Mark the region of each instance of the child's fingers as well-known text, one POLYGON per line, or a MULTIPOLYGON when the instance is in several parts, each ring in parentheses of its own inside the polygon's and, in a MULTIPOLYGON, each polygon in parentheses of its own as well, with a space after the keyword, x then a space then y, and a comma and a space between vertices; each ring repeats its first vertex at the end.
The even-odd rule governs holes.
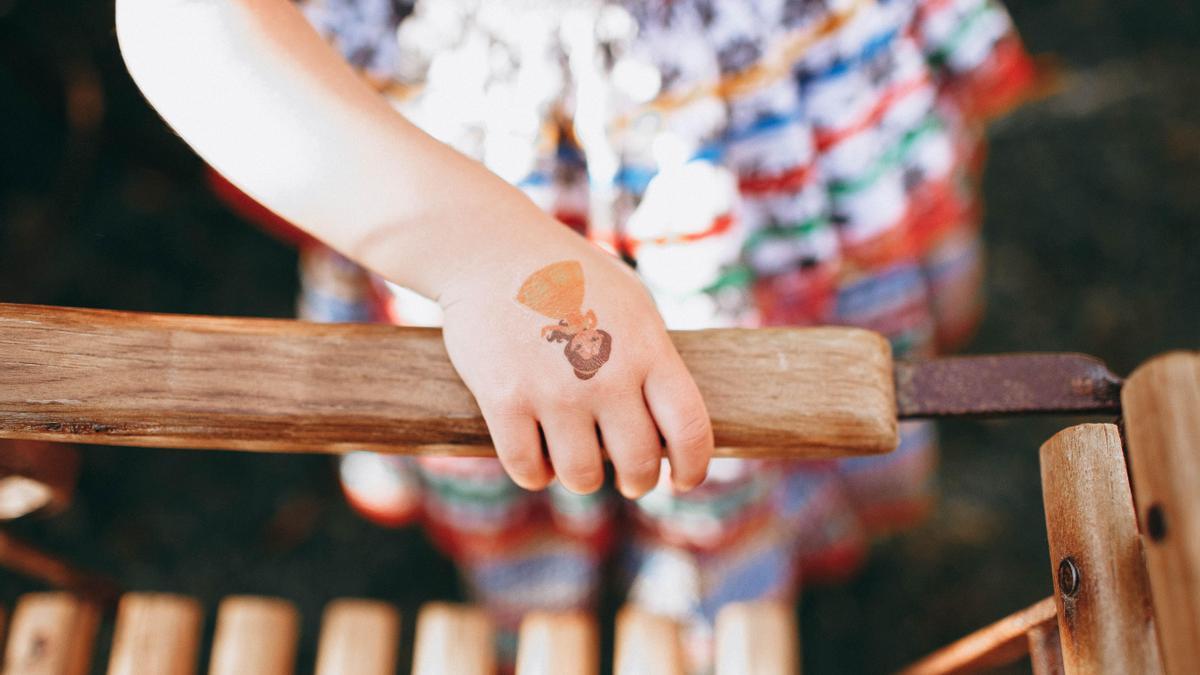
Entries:
POLYGON ((537 424, 533 417, 527 414, 489 412, 484 409, 484 416, 499 459, 504 469, 517 485, 528 490, 540 490, 546 487, 552 479, 554 474, 542 451, 542 445, 537 424))
POLYGON ((603 483, 604 474, 595 421, 590 412, 562 407, 548 410, 538 416, 546 441, 551 463, 555 474, 565 488, 579 494, 587 494, 598 490, 603 483))
POLYGON ((672 481, 678 490, 689 490, 700 484, 706 476, 708 463, 713 451, 713 438, 710 420, 698 388, 678 355, 650 371, 644 386, 645 398, 659 430, 666 442, 667 453, 670 460, 672 481))
POLYGON ((657 484, 662 458, 662 448, 656 426, 641 396, 630 397, 621 404, 607 406, 597 411, 597 417, 605 449, 614 466, 618 490, 626 497, 632 499, 642 496, 657 484))

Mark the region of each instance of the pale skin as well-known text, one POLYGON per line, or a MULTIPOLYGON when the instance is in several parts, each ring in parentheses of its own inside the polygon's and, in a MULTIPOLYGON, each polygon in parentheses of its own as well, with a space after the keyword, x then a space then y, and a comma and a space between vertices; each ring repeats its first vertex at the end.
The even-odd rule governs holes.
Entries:
POLYGON ((657 484, 661 457, 667 454, 674 488, 687 491, 702 482, 713 447, 710 422, 698 389, 674 348, 649 295, 628 268, 549 217, 519 192, 477 163, 428 136, 395 112, 310 26, 288 0, 116 0, 117 35, 128 70, 151 104, 197 153, 239 188, 307 232, 381 276, 436 300, 444 310, 444 339, 454 366, 479 403, 504 468, 520 487, 540 490, 556 477, 571 491, 588 493, 602 486, 604 456, 613 462, 618 488, 626 497, 639 497, 657 484), (611 358, 591 379, 580 380, 564 360, 561 348, 549 348, 540 333, 547 321, 513 299, 530 274, 557 261, 579 261, 586 283, 586 307, 612 337, 611 358))

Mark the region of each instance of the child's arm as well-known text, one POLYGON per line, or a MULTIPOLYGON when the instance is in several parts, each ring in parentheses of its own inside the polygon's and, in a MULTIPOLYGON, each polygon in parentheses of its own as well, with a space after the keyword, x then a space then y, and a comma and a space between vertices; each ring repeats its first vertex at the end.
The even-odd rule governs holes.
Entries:
POLYGON ((439 300, 445 311, 445 339, 452 361, 480 404, 504 466, 522 487, 542 488, 555 472, 567 487, 583 492, 598 488, 603 476, 597 428, 617 471, 619 488, 629 497, 645 492, 656 482, 663 434, 676 486, 687 489, 702 481, 713 445, 709 421, 697 389, 670 342, 650 298, 630 271, 549 217, 518 191, 482 167, 415 128, 372 91, 285 0, 117 0, 117 33, 129 71, 152 105, 205 160, 249 195, 338 250, 388 279, 439 300), (541 452, 539 424, 549 451, 549 465, 541 452))

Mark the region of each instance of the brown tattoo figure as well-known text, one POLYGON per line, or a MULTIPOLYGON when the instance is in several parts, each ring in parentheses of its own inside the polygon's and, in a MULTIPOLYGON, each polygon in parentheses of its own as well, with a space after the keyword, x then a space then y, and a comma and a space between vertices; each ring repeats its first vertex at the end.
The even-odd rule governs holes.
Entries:
POLYGON ((523 283, 516 297, 518 302, 557 322, 542 328, 541 336, 549 342, 566 342, 564 353, 579 379, 591 379, 610 357, 612 339, 609 333, 597 328, 597 318, 592 310, 583 311, 584 283, 582 265, 577 261, 562 261, 543 268, 534 273, 523 283))

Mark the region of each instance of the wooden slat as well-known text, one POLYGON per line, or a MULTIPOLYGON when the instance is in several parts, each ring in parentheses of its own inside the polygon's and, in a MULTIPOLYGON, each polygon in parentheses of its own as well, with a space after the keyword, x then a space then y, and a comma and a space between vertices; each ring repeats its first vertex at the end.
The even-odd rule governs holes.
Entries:
POLYGON ((316 675, 393 675, 396 671, 400 633, 400 614, 392 605, 383 602, 354 599, 339 599, 328 604, 324 612, 317 656, 316 675))
POLYGON ((783 603, 765 602, 733 603, 722 608, 718 614, 715 627, 715 675, 794 675, 800 672, 799 632, 792 606, 783 603))
POLYGON ((196 600, 182 596, 150 593, 128 593, 120 597, 108 669, 108 675, 191 675, 196 672, 203 618, 202 608, 196 600))
POLYGON ((1030 627, 1027 637, 1032 675, 1063 675, 1065 672, 1057 621, 1030 627))
MULTIPOLYGON (((486 455, 493 452, 476 403, 451 366, 437 330, 374 325, 335 325, 273 320, 158 315, 0 304, 0 438, 23 438, 106 444, 275 451, 342 451, 353 448, 390 452, 486 455)), ((745 455, 836 456, 888 452, 897 444, 897 427, 890 347, 880 335, 847 327, 807 329, 719 330, 674 333, 673 338, 705 397, 719 445, 745 455)))
POLYGON ((1136 370, 1127 381, 1122 393, 1129 461, 1163 657, 1168 673, 1195 673, 1200 665, 1200 352, 1175 352, 1153 359, 1136 370))
POLYGON ((99 612, 97 606, 68 593, 30 593, 20 598, 14 612, 4 659, 4 675, 82 675, 90 669, 91 653, 99 620, 99 612))
POLYGON ((209 675, 243 675, 249 673, 260 675, 292 675, 299 630, 299 614, 291 603, 279 599, 250 596, 231 596, 222 600, 218 610, 209 675))
POLYGON ((448 603, 435 602, 424 605, 419 612, 416 627, 412 675, 491 675, 496 672, 493 626, 485 611, 473 607, 448 603))
POLYGON ((1056 608, 1054 598, 1046 598, 1037 603, 972 633, 934 652, 899 672, 903 675, 945 675, 983 671, 1011 663, 1025 656, 1029 649, 1027 634, 1031 631, 1056 624, 1056 608))
POLYGON ((681 641, 679 625, 671 619, 646 612, 628 605, 620 611, 616 617, 614 663, 614 675, 640 675, 644 673, 652 673, 664 675, 684 675, 686 667, 681 641))
POLYGON ((1051 568, 1055 585, 1059 634, 1064 665, 1067 673, 1137 673, 1145 675, 1162 672, 1135 514, 1118 428, 1111 424, 1087 424, 1064 429, 1041 446, 1041 473, 1051 568))
POLYGON ((519 630, 516 666, 516 675, 597 675, 599 666, 599 638, 595 620, 591 615, 581 612, 532 612, 523 619, 519 630))

